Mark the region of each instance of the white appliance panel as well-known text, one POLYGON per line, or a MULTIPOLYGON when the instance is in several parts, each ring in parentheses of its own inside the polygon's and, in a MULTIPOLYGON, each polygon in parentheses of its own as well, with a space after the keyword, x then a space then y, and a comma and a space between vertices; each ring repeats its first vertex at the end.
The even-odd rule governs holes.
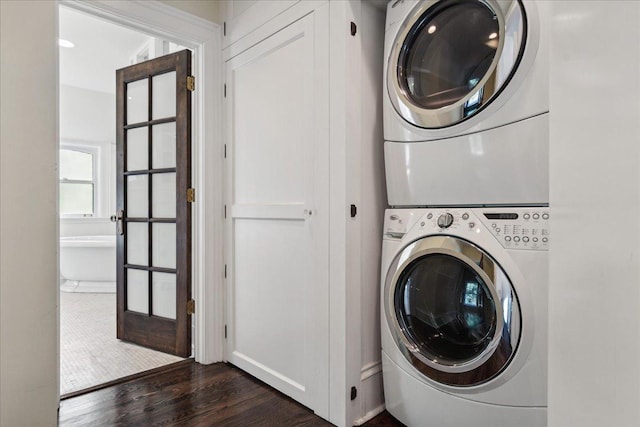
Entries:
POLYGON ((440 140, 410 143, 385 142, 385 159, 389 204, 393 206, 496 205, 543 204, 548 202, 548 178, 549 174, 548 151, 548 115, 544 114, 507 126, 467 135, 440 140))
POLYGON ((426 386, 398 366, 384 351, 382 356, 384 377, 385 404, 388 411, 400 421, 409 426, 431 425, 441 427, 457 427, 464 426, 485 427, 505 426, 540 427, 547 425, 547 412, 545 407, 515 407, 485 404, 462 399, 439 391, 426 386), (426 406, 438 409, 427 414, 424 410, 426 406))

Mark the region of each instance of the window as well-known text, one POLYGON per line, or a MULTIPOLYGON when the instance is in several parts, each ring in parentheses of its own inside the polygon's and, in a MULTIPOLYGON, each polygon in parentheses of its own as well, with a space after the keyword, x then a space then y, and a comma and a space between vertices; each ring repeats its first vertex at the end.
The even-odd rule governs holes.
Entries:
POLYGON ((96 164, 97 150, 90 147, 85 148, 75 147, 65 147, 60 149, 59 165, 60 187, 60 214, 67 216, 94 216, 96 208, 96 164))

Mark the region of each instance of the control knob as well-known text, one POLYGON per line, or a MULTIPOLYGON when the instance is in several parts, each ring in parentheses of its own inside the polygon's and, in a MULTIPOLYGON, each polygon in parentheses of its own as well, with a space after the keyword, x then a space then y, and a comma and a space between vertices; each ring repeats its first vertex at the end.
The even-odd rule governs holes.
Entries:
POLYGON ((453 223, 454 219, 453 215, 450 213, 444 213, 438 217, 437 223, 440 228, 446 228, 450 227, 453 223))

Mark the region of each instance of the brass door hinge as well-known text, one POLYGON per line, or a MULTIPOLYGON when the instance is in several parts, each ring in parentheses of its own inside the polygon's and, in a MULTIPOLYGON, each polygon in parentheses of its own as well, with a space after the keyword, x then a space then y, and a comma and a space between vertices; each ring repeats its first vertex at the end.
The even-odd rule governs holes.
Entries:
POLYGON ((195 77, 193 76, 187 76, 186 86, 189 91, 194 91, 195 89, 195 77))
POLYGON ((188 316, 189 315, 191 315, 195 313, 195 300, 191 299, 192 300, 187 301, 187 307, 186 307, 188 316))
POLYGON ((195 201, 195 189, 193 188, 188 188, 187 191, 187 202, 190 203, 194 203, 195 201))

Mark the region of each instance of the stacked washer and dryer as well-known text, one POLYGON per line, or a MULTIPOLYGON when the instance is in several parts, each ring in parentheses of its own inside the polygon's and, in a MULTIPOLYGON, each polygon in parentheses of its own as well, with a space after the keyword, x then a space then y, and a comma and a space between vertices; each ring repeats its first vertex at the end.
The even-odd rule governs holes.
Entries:
POLYGON ((389 204, 384 223, 381 300, 383 378, 387 411, 409 426, 546 426, 547 378, 547 251, 549 242, 548 179, 548 76, 547 3, 542 1, 454 0, 390 0, 387 11, 385 44, 384 105, 385 163, 389 204))

